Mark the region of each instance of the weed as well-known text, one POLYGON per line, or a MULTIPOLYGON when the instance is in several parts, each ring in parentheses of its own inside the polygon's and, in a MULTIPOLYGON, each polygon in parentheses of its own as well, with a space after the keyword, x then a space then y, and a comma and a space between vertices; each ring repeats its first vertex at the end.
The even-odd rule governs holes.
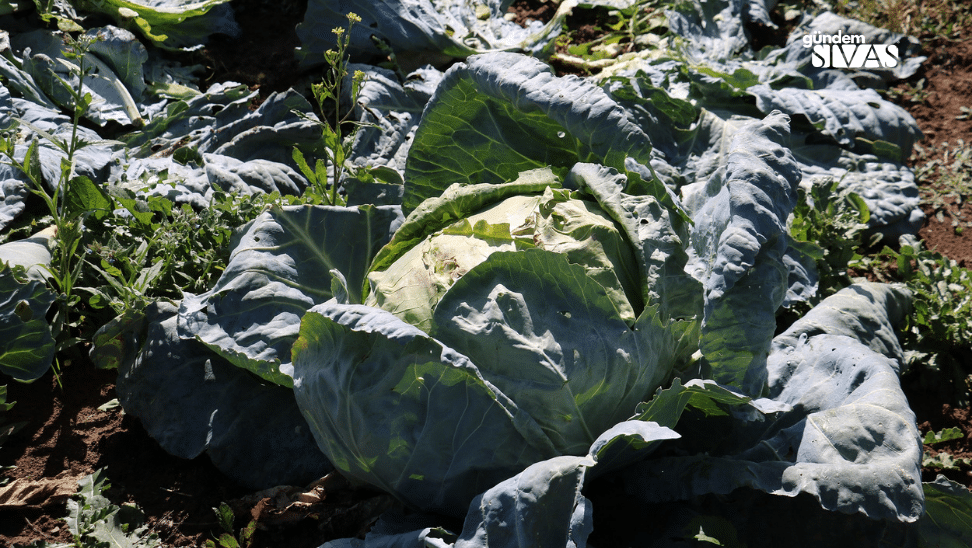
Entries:
POLYGON ((899 251, 886 247, 881 252, 857 262, 856 266, 870 273, 873 278, 883 282, 904 282, 913 294, 913 312, 905 318, 906 322, 899 336, 906 351, 906 373, 903 382, 954 405, 968 406, 972 377, 972 272, 938 253, 924 248, 921 242, 909 235, 901 238, 899 251))
POLYGON ((137 507, 130 505, 115 506, 102 493, 111 486, 105 483, 107 478, 103 468, 81 479, 78 484, 78 492, 75 497, 67 502, 68 516, 63 518, 72 536, 72 543, 47 544, 41 540, 25 548, 101 548, 107 546, 122 546, 132 548, 156 548, 161 546, 156 534, 150 532, 144 524, 144 515, 137 507))
POLYGON ((972 227, 972 220, 966 219, 962 212, 963 207, 972 195, 972 146, 969 146, 959 139, 954 147, 945 142, 931 150, 916 147, 916 154, 919 164, 915 169, 915 176, 920 186, 923 202, 931 207, 933 216, 940 222, 945 222, 945 216, 950 217, 952 225, 957 232, 961 232, 964 228, 972 227), (937 159, 924 160, 932 154, 938 155, 937 159))
POLYGON ((810 305, 820 301, 852 283, 848 268, 859 259, 870 215, 867 205, 860 196, 846 189, 840 189, 840 180, 812 185, 809 190, 799 187, 798 198, 790 223, 790 230, 794 248, 815 260, 819 276, 818 291, 810 305))
MULTIPOLYGON (((40 161, 38 139, 31 143, 21 161, 15 157, 15 136, 0 139, 0 152, 8 163, 22 171, 30 181, 32 193, 40 197, 46 205, 56 230, 56 244, 53 263, 50 268, 51 282, 59 293, 56 302, 56 311, 50 327, 60 352, 80 342, 72 336, 72 328, 77 326, 69 316, 79 300, 74 290, 83 262, 77 257, 84 225, 89 218, 107 215, 111 203, 100 188, 89 178, 75 174, 75 154, 88 144, 78 137, 78 129, 81 118, 90 106, 92 100, 91 93, 84 93, 84 79, 91 71, 85 60, 95 37, 72 38, 68 35, 66 41, 68 48, 64 51, 65 57, 78 61, 74 72, 78 79, 76 87, 60 81, 71 97, 73 114, 70 137, 65 139, 34 129, 66 155, 61 161, 59 177, 50 193, 45 186, 40 161)), ((59 379, 59 360, 55 357, 54 368, 59 379)))
POLYGON ((888 98, 893 101, 900 100, 912 104, 921 104, 926 102, 931 92, 925 88, 926 82, 925 78, 921 78, 914 84, 907 82, 899 87, 887 89, 888 98))
MULTIPOLYGON (((311 119, 320 126, 328 159, 317 159, 313 170, 297 147, 293 149, 293 159, 311 184, 312 191, 322 198, 323 202, 329 205, 343 205, 344 200, 339 193, 339 188, 347 170, 353 169, 347 162, 355 133, 362 125, 351 120, 353 109, 342 110, 341 100, 344 81, 349 75, 349 58, 347 51, 350 44, 351 31, 355 23, 359 23, 362 19, 354 13, 348 13, 347 18, 349 23, 347 29, 339 27, 331 29, 337 40, 336 50, 327 50, 324 56, 329 67, 321 83, 312 85, 312 91, 319 111, 325 118, 326 106, 333 110, 333 124, 311 119), (351 125, 352 131, 345 136, 343 128, 346 125, 351 125), (331 173, 327 172, 330 163, 331 173)), ((360 71, 355 71, 350 80, 350 96, 352 105, 356 103, 365 75, 360 71)))
POLYGON ((666 3, 655 0, 642 0, 629 7, 622 9, 593 8, 585 17, 594 19, 592 24, 578 25, 568 19, 569 30, 557 38, 555 44, 557 51, 551 58, 552 62, 589 73, 605 68, 615 63, 621 55, 648 49, 659 44, 662 36, 667 30, 667 19, 662 11, 668 7, 666 3))
POLYGON ((972 30, 972 5, 966 4, 961 5, 950 0, 836 0, 832 10, 840 15, 860 20, 881 28, 927 40, 937 38, 952 40, 958 39, 972 30))
POLYGON ((223 532, 216 541, 211 540, 207 540, 205 544, 206 548, 248 548, 252 545, 253 539, 253 535, 256 529, 256 521, 252 520, 234 536, 234 525, 235 517, 231 508, 225 503, 221 503, 218 508, 213 508, 214 513, 216 514, 217 520, 223 532))

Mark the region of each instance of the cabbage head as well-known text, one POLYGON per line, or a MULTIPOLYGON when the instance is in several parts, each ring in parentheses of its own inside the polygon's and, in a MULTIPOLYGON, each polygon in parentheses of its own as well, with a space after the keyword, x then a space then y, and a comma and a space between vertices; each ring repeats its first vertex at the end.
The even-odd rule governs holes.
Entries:
POLYGON ((676 278, 688 287, 701 287, 683 271, 686 260, 678 212, 652 195, 628 196, 626 187, 642 183, 639 177, 594 164, 577 163, 562 180, 549 169, 528 170, 511 182, 455 185, 420 203, 376 257, 366 281, 364 305, 328 301, 305 314, 293 353, 295 394, 317 441, 334 465, 348 476, 390 491, 412 507, 461 516, 471 498, 538 461, 562 455, 584 455, 601 433, 632 416, 638 404, 648 399, 697 346, 702 298, 675 306, 657 297, 662 278, 676 278))

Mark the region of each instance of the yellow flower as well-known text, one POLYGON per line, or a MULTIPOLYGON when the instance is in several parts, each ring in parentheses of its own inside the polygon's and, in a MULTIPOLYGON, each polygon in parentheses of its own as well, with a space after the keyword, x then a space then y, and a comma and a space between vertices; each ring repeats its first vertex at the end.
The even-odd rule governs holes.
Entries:
POLYGON ((353 12, 348 12, 347 17, 350 23, 360 23, 362 18, 353 12))
POLYGON ((343 35, 345 29, 341 27, 337 27, 332 29, 332 33, 333 33, 339 37, 343 35))

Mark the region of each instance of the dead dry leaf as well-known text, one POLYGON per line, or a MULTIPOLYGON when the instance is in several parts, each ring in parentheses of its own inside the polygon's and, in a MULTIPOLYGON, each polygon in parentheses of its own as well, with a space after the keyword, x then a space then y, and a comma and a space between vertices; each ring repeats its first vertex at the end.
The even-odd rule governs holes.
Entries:
POLYGON ((78 491, 78 482, 82 476, 71 476, 66 471, 53 478, 19 478, 0 488, 0 509, 37 508, 59 503, 64 501, 78 491))

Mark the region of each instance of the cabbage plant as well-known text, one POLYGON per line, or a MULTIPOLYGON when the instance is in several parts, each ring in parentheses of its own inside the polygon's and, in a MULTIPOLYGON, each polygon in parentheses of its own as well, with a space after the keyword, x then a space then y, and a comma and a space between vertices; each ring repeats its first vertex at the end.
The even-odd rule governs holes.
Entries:
MULTIPOLYGON (((838 180, 843 189, 859 190, 871 213, 869 230, 891 237, 921 224, 913 177, 902 161, 919 133, 907 114, 840 72, 811 71, 798 43, 759 58, 734 54, 747 43, 740 12, 743 2, 682 3, 669 16, 676 48, 654 58, 632 57, 601 80, 556 75, 542 62, 513 52, 472 55, 443 73, 427 66, 402 83, 392 71, 365 66, 358 115, 368 126, 356 135, 351 163, 384 170, 383 183, 340 182, 351 206, 274 206, 237 231, 223 276, 209 290, 117 319, 99 332, 97 348, 119 364, 118 397, 167 451, 187 458, 206 453, 221 470, 253 489, 309 482, 332 470, 397 497, 401 512, 383 515, 365 540, 334 541, 333 546, 491 546, 682 545, 710 537, 753 544, 761 533, 740 517, 760 512, 782 546, 812 530, 821 543, 864 535, 907 546, 923 509, 918 431, 898 380, 904 353, 893 332, 909 309, 910 295, 901 287, 860 282, 835 294, 787 329, 777 326, 777 313, 816 291, 814 261, 788 234, 799 187, 838 180)), ((320 132, 304 118, 311 106, 294 91, 274 95, 253 112, 245 89, 227 84, 168 103, 163 111, 146 111, 146 129, 121 136, 124 146, 98 165, 109 182, 134 193, 162 194, 194 208, 207 207, 215 190, 299 193, 307 184, 290 163, 293 144, 313 146, 320 132)), ((33 89, 16 65, 7 72, 24 97, 33 89)), ((801 26, 824 31, 840 23, 821 16, 801 26)))

